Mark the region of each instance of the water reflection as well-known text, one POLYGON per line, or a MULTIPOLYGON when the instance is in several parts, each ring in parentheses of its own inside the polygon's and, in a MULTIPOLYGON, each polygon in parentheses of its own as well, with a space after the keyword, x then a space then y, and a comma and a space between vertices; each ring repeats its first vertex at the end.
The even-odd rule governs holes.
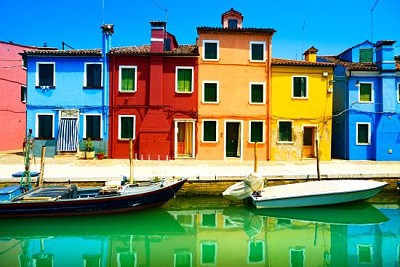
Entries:
POLYGON ((132 266, 365 266, 395 266, 399 264, 400 224, 399 205, 374 206, 365 203, 339 207, 272 210, 255 210, 248 207, 210 205, 202 208, 188 208, 166 207, 137 213, 101 216, 79 217, 0 219, 0 258, 1 266, 132 266))

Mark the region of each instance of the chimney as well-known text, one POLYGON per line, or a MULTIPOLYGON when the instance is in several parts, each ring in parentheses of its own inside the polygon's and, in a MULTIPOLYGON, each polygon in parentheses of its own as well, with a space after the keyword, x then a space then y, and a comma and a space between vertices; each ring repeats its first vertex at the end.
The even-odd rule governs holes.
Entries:
POLYGON ((103 37, 103 43, 102 52, 103 56, 107 56, 105 55, 110 51, 111 47, 111 37, 114 32, 114 25, 112 24, 104 24, 101 26, 103 37))
POLYGON ((317 49, 313 46, 311 47, 302 54, 305 56, 305 61, 310 62, 316 62, 317 60, 317 55, 318 49, 317 49))
POLYGON ((386 40, 384 41, 379 41, 375 44, 376 50, 376 63, 378 68, 382 70, 395 70, 396 68, 396 64, 394 54, 394 43, 396 43, 396 41, 386 40))
POLYGON ((222 14, 221 19, 222 26, 223 28, 236 29, 241 29, 242 27, 243 19, 244 19, 243 15, 239 12, 231 8, 230 10, 222 14))
POLYGON ((166 22, 156 21, 152 21, 150 22, 151 26, 151 52, 154 53, 160 53, 164 52, 164 44, 166 36, 166 22))

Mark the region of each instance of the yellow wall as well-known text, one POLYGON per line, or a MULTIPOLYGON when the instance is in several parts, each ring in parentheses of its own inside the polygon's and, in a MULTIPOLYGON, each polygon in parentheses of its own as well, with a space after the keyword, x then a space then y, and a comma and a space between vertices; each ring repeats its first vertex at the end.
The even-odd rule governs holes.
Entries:
POLYGON ((332 79, 333 71, 333 67, 311 66, 288 66, 272 65, 272 85, 271 108, 272 113, 271 124, 271 160, 302 160, 303 136, 303 126, 316 126, 319 145, 319 149, 318 153, 321 160, 331 160, 332 112, 332 107, 333 93, 327 90, 333 86, 328 83, 332 79), (292 76, 308 76, 308 99, 298 99, 292 98, 292 76), (289 120, 293 121, 293 143, 282 143, 278 142, 278 120, 289 120), (328 72, 328 77, 324 77, 323 72, 328 72))
POLYGON ((258 157, 261 161, 266 159, 267 151, 267 104, 249 104, 249 90, 250 82, 265 82, 265 96, 268 92, 269 80, 269 66, 270 36, 264 35, 239 35, 211 33, 204 33, 199 35, 199 51, 200 55, 198 72, 199 103, 197 159, 204 160, 221 160, 225 159, 225 125, 226 121, 236 121, 241 123, 241 138, 242 149, 239 158, 245 160, 253 160, 254 150, 254 144, 249 142, 249 121, 254 120, 264 120, 265 143, 257 145, 258 157), (218 120, 218 138, 217 142, 211 143, 202 142, 202 121, 209 119, 218 120), (219 81, 219 104, 203 103, 203 81, 219 81), (219 61, 211 61, 203 60, 203 40, 219 40, 219 61), (258 63, 250 62, 250 41, 261 41, 266 42, 265 50, 266 62, 258 63))

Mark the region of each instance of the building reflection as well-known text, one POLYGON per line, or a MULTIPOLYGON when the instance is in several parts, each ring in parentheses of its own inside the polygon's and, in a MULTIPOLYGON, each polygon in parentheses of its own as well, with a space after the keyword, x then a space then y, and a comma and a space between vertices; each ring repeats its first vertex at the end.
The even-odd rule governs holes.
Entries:
POLYGON ((399 264, 400 220, 398 205, 377 208, 368 204, 364 206, 356 206, 352 209, 344 208, 303 209, 276 211, 260 211, 244 207, 186 209, 158 209, 137 214, 60 218, 5 219, 0 221, 0 261, 2 266, 40 267, 49 266, 192 266, 362 266, 395 266, 399 264))

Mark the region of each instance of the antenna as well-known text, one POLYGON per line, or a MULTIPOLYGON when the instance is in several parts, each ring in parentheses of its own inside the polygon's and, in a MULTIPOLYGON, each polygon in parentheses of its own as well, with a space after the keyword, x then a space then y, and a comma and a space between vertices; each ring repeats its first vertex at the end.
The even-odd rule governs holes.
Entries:
POLYGON ((100 25, 104 25, 104 0, 102 0, 101 3, 102 4, 101 9, 101 14, 102 12, 101 16, 102 24, 100 25))
POLYGON ((155 5, 161 10, 165 12, 166 19, 166 23, 168 20, 168 9, 164 6, 158 3, 157 1, 153 0, 153 4, 155 5))
POLYGON ((301 57, 301 61, 303 59, 302 55, 304 51, 304 31, 306 23, 306 21, 304 20, 302 28, 302 35, 301 40, 302 38, 301 45, 301 52, 300 50, 301 54, 300 52, 301 57))
POLYGON ((371 42, 373 42, 373 12, 379 1, 380 0, 376 0, 376 1, 372 8, 370 12, 372 13, 370 13, 371 25, 371 42))

